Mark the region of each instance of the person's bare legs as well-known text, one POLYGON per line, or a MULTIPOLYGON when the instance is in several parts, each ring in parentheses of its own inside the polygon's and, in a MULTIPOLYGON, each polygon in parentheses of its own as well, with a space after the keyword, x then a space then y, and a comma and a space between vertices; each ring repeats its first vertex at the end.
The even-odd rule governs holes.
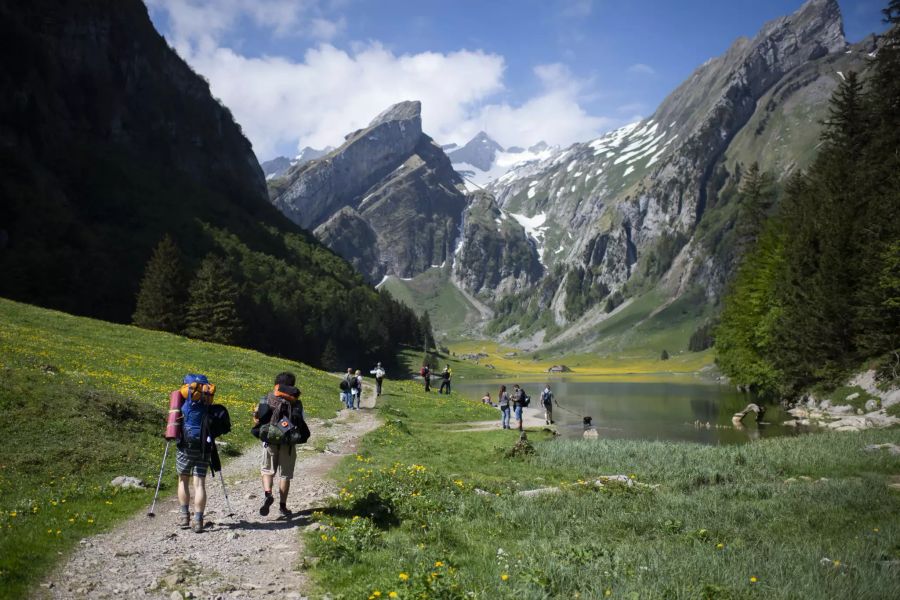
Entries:
POLYGON ((264 492, 271 492, 273 488, 274 474, 262 474, 262 480, 264 492))
POLYGON ((194 500, 194 505, 195 513, 199 513, 202 514, 205 510, 207 500, 205 486, 205 477, 193 476, 194 500))
POLYGON ((291 481, 290 479, 281 478, 279 483, 280 499, 280 505, 284 508, 286 505, 286 501, 289 493, 291 481))
POLYGON ((179 475, 177 490, 178 499, 181 506, 189 505, 190 501, 189 485, 190 475, 179 475))

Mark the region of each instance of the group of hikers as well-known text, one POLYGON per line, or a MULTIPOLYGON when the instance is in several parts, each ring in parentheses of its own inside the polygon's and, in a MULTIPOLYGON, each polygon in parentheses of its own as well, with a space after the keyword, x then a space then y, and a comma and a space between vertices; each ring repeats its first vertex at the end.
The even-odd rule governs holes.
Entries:
MULTIPOLYGON (((210 383, 205 375, 188 374, 184 379, 182 387, 171 393, 166 435, 167 443, 176 442, 177 494, 180 508, 177 523, 198 533, 204 529, 204 514, 206 502, 206 474, 211 470, 214 475, 222 470, 215 439, 231 430, 230 418, 224 406, 214 403, 215 385, 210 383), (191 494, 193 497, 193 519, 190 510, 191 494)), ((274 488, 276 474, 281 477, 278 483, 280 516, 288 517, 292 514, 287 502, 296 462, 296 445, 305 443, 310 435, 294 373, 284 371, 275 376, 273 389, 260 399, 253 413, 253 425, 251 432, 262 443, 260 470, 264 496, 258 514, 266 517, 275 501, 274 488)), ((363 385, 361 373, 348 368, 340 383, 341 400, 348 409, 358 409, 363 385)), ((380 362, 370 372, 375 377, 377 395, 381 395, 385 371, 380 362)), ((165 455, 160 474, 160 482, 165 464, 165 455)), ((153 516, 152 506, 149 515, 153 516)))
MULTIPOLYGON (((524 408, 530 405, 530 397, 519 384, 514 384, 512 390, 508 392, 506 385, 500 385, 497 405, 493 402, 489 391, 481 398, 482 402, 489 405, 498 407, 501 412, 501 425, 503 429, 513 429, 510 425, 511 414, 515 416, 518 430, 524 430, 524 408)), ((549 384, 546 384, 540 398, 541 405, 544 410, 545 423, 549 425, 554 424, 553 413, 554 397, 549 384)))
MULTIPOLYGON (((345 405, 348 410, 358 410, 361 405, 361 400, 363 385, 363 377, 360 370, 354 370, 349 367, 340 382, 340 396, 341 402, 345 405)), ((381 397, 384 377, 386 372, 379 361, 375 368, 369 372, 374 376, 376 384, 376 395, 381 397)))
MULTIPOLYGON (((442 372, 439 375, 441 382, 439 390, 439 394, 444 394, 445 392, 448 396, 451 392, 451 385, 452 371, 449 365, 446 365, 442 372)), ((424 383, 424 391, 429 392, 431 391, 431 383, 432 373, 431 369, 427 363, 422 365, 420 371, 420 375, 423 379, 424 383)))
MULTIPOLYGON (((215 388, 204 375, 189 374, 184 378, 182 387, 172 392, 166 432, 166 455, 169 442, 176 442, 177 495, 180 506, 178 524, 199 533, 203 530, 206 499, 205 479, 208 471, 221 472, 221 466, 216 447, 216 438, 230 431, 231 425, 227 410, 222 405, 214 404, 215 388), (191 487, 193 491, 193 519, 190 512, 191 487)), ((279 475, 279 514, 286 517, 292 514, 287 502, 296 462, 296 445, 305 443, 310 435, 294 373, 282 372, 275 376, 273 389, 260 399, 253 413, 253 426, 250 432, 262 442, 260 471, 264 496, 258 513, 266 517, 275 501, 274 492, 275 476, 279 475)), ((529 405, 531 397, 516 383, 510 393, 505 385, 501 385, 497 404, 493 403, 489 392, 482 398, 482 402, 500 408, 502 428, 510 429, 511 414, 515 416, 519 431, 524 429, 523 409, 529 405)), ((360 371, 349 368, 340 383, 341 399, 347 409, 359 409, 363 379, 360 371)), ((553 395, 547 383, 540 397, 547 425, 553 424, 553 395)), ((385 371, 379 362, 371 372, 376 382, 376 395, 381 395, 385 371)), ((441 374, 442 383, 439 393, 450 393, 451 370, 448 364, 441 374)), ((424 364, 422 370, 426 391, 430 391, 430 369, 424 364)), ((160 474, 160 482, 165 464, 165 455, 160 474)))

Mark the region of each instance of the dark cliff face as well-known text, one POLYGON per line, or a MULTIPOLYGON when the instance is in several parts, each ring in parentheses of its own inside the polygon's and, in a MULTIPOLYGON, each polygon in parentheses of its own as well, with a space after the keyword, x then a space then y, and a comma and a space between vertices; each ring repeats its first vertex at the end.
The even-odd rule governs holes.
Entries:
POLYGON ((319 159, 292 169, 283 177, 270 183, 270 194, 274 204, 296 223, 315 228, 315 233, 325 244, 356 265, 370 281, 377 281, 387 274, 408 278, 449 259, 466 200, 460 189, 462 182, 440 147, 421 131, 420 102, 403 102, 390 108, 374 119, 367 128, 350 134, 342 146, 319 159), (356 219, 348 220, 344 207, 350 207, 356 219), (370 235, 359 235, 368 229, 374 234, 374 249, 370 235))
POLYGON ((540 280, 543 272, 534 244, 526 235, 524 228, 507 214, 503 213, 489 193, 479 191, 472 194, 465 214, 462 241, 454 263, 454 275, 463 287, 477 294, 499 295, 520 292, 540 280))

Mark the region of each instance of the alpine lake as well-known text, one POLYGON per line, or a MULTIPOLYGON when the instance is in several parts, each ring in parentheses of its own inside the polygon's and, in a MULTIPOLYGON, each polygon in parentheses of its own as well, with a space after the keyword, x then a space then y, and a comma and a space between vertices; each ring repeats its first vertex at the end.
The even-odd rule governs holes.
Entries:
POLYGON ((583 416, 590 416, 600 438, 675 441, 685 441, 711 445, 745 443, 756 439, 798 434, 797 429, 781 425, 791 417, 779 406, 768 404, 762 421, 757 423, 754 413, 747 414, 742 424, 732 423, 732 416, 756 400, 752 395, 739 392, 732 386, 703 381, 696 377, 671 375, 604 378, 588 378, 553 374, 537 380, 534 376, 519 379, 461 380, 454 378, 453 389, 467 398, 477 400, 490 391, 492 401, 496 404, 501 383, 510 391, 517 382, 531 398, 530 408, 540 408, 540 393, 548 383, 559 406, 554 405, 553 416, 557 429, 562 437, 581 438, 585 430, 583 416))

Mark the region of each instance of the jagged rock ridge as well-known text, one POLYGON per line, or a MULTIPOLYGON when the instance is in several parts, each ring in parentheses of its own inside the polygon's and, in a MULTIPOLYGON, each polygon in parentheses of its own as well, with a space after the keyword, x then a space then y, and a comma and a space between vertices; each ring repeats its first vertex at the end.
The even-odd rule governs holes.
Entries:
POLYGON ((351 262, 373 282, 388 274, 408 277, 445 262, 450 258, 466 202, 462 182, 441 148, 422 132, 420 102, 414 101, 397 103, 379 115, 365 128, 349 134, 343 145, 317 160, 293 167, 281 178, 270 182, 270 196, 273 203, 294 222, 313 230, 320 239, 351 262))

